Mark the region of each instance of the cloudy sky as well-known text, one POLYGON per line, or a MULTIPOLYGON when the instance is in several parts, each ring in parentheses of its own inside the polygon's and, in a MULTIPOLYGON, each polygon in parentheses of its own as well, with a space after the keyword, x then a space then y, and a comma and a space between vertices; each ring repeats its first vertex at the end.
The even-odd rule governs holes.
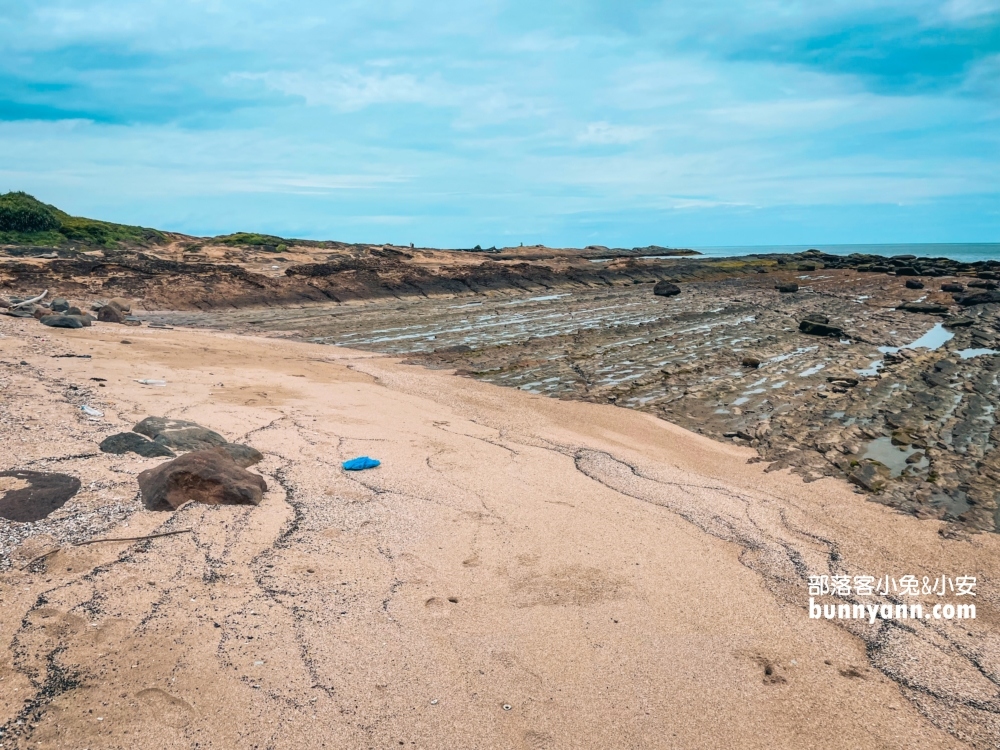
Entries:
POLYGON ((0 191, 20 188, 76 214, 200 234, 256 230, 289 236, 460 247, 527 243, 702 246, 799 243, 1000 241, 1000 0, 571 0, 446 2, 281 0, 3 0, 0 17, 0 191))

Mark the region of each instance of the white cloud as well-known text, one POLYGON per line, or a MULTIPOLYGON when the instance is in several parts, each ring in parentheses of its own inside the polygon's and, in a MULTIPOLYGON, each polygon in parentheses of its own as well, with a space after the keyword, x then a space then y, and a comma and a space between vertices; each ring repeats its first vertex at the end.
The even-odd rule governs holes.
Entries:
POLYGON ((587 144, 618 144, 622 145, 635 143, 646 139, 655 132, 655 128, 642 126, 614 125, 607 122, 594 122, 588 124, 585 130, 578 135, 576 140, 580 143, 587 144))

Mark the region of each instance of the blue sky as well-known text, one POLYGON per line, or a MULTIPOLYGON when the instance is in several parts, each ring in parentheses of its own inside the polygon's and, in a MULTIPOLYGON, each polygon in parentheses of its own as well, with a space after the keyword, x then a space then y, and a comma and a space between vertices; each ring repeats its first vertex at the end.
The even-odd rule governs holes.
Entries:
POLYGON ((199 234, 260 231, 288 236, 459 247, 528 243, 691 246, 857 242, 1000 242, 1000 0, 785 1, 765 0, 510 2, 324 2, 304 0, 6 0, 0 11, 0 191, 24 189, 75 214, 199 234))

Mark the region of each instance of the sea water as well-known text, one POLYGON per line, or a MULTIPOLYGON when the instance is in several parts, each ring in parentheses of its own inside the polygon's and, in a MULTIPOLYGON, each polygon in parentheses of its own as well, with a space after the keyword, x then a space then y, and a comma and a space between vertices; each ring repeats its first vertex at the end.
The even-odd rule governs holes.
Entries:
POLYGON ((691 248, 708 257, 731 257, 758 254, 785 253, 798 253, 813 249, 836 255, 849 255, 855 253, 877 255, 889 257, 896 255, 912 255, 920 257, 944 257, 963 262, 969 262, 989 260, 1000 260, 1000 243, 923 243, 919 244, 834 244, 701 247, 691 248))

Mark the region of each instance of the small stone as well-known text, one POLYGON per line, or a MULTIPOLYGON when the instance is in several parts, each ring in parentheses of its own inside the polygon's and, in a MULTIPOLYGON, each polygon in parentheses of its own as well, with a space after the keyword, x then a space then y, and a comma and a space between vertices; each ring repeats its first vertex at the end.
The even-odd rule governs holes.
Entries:
POLYGON ((776 287, 779 293, 785 294, 786 293, 795 293, 799 291, 799 285, 796 283, 783 283, 785 284, 780 284, 776 287))
POLYGON ((742 358, 741 366, 751 369, 756 369, 760 367, 761 362, 758 358, 751 356, 746 356, 742 358))
POLYGON ((917 290, 924 288, 924 284, 920 281, 915 279, 908 279, 905 283, 906 288, 917 290))

